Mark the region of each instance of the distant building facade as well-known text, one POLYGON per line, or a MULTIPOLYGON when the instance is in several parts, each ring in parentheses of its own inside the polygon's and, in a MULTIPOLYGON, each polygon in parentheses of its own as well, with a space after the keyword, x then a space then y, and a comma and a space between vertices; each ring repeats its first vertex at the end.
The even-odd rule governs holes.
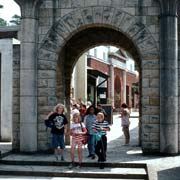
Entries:
POLYGON ((103 104, 111 104, 114 109, 118 110, 123 102, 127 103, 129 107, 135 108, 138 101, 138 96, 137 91, 135 91, 134 83, 138 83, 138 75, 136 70, 135 72, 135 63, 126 53, 126 52, 121 49, 109 46, 100 46, 90 50, 82 56, 78 61, 74 69, 72 80, 73 98, 77 99, 80 98, 84 99, 85 102, 90 101, 94 104, 100 103, 103 104), (84 89, 85 93, 81 91, 84 89))

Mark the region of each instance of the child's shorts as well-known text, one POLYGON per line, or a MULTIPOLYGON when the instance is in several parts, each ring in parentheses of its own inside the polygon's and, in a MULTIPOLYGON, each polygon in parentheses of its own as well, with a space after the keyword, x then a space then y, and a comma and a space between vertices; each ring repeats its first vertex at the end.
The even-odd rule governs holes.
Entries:
POLYGON ((65 149, 64 137, 64 133, 63 135, 52 134, 52 148, 55 149, 56 149, 59 145, 61 149, 65 149))
POLYGON ((71 147, 74 148, 76 148, 77 145, 78 148, 82 148, 83 143, 82 145, 82 140, 80 140, 72 139, 72 143, 71 147))

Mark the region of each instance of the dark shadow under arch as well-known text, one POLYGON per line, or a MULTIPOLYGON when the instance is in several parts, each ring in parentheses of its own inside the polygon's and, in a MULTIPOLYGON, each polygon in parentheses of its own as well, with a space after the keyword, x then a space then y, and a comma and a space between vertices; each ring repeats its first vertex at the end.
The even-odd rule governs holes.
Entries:
POLYGON ((79 57, 87 50, 96 46, 103 45, 110 45, 123 48, 125 50, 129 52, 133 57, 136 62, 137 66, 140 67, 140 56, 136 46, 135 45, 132 40, 119 31, 105 27, 91 27, 78 32, 70 39, 67 42, 63 49, 63 50, 65 54, 65 68, 70 68, 70 66, 75 64, 79 57))

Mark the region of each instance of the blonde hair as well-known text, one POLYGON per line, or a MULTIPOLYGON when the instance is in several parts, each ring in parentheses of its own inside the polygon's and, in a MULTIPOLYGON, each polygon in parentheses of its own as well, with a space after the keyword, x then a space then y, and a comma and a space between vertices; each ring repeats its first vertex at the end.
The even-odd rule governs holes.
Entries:
MULTIPOLYGON (((74 119, 74 117, 78 117, 78 121, 80 123, 82 121, 82 119, 79 113, 75 113, 73 114, 73 119, 74 119)), ((74 120, 73 121, 74 121, 74 120)))
POLYGON ((66 111, 65 106, 63 104, 59 103, 54 107, 54 112, 58 112, 58 108, 61 108, 59 107, 63 108, 63 113, 67 112, 66 111))
POLYGON ((100 112, 97 114, 97 116, 101 116, 104 120, 104 113, 100 112))

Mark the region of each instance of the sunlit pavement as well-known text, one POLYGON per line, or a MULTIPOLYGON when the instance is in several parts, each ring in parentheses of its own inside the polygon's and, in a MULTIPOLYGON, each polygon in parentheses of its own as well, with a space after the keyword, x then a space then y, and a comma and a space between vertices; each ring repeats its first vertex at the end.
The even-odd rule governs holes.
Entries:
MULTIPOLYGON (((120 119, 119 115, 114 115, 113 125, 111 125, 111 131, 107 134, 108 141, 107 158, 107 162, 130 163, 146 163, 148 167, 149 177, 150 175, 150 180, 180 180, 180 156, 170 157, 166 157, 158 155, 143 155, 141 149, 138 145, 139 144, 138 139, 139 139, 138 132, 138 118, 131 118, 130 130, 131 140, 129 146, 124 146, 124 137, 122 131, 120 119)), ((12 154, 2 159, 10 160, 14 160, 41 161, 54 161, 54 156, 48 154, 28 155, 12 154)), ((23 177, 14 177, 0 176, 0 179, 32 179, 34 180, 39 179, 58 180, 65 179, 69 180, 71 178, 51 178, 27 177, 29 178, 23 177)), ((87 148, 84 148, 83 153, 83 162, 94 162, 98 161, 87 158, 88 153, 87 148)), ((65 160, 70 162, 70 156, 69 147, 67 147, 65 151, 65 160)), ((137 114, 133 113, 131 115, 136 116, 137 114)), ((73 178, 74 180, 77 178, 73 178)))

